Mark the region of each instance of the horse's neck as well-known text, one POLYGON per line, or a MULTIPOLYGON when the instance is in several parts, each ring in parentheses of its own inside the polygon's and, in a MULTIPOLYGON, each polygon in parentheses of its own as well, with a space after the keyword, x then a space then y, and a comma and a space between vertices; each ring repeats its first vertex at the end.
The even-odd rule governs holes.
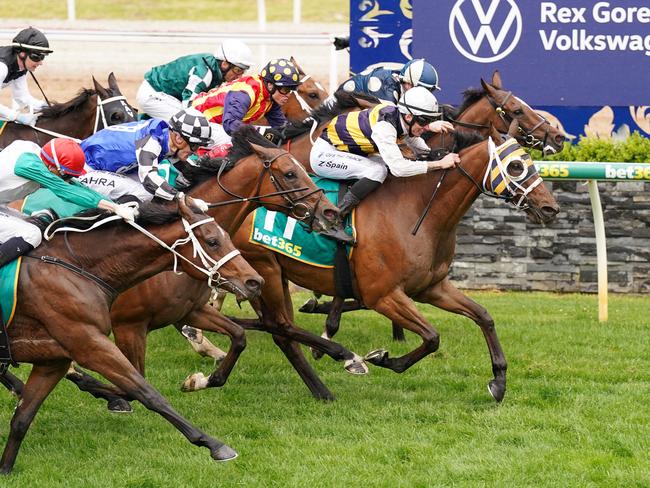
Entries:
POLYGON ((486 96, 484 96, 468 107, 457 117, 456 121, 472 124, 476 124, 485 127, 476 128, 477 131, 486 134, 489 128, 490 122, 498 128, 501 128, 501 119, 499 118, 497 113, 490 103, 486 96))
MULTIPOLYGON (((256 195, 260 178, 260 172, 247 169, 243 160, 221 175, 220 180, 222 185, 229 191, 242 197, 252 197, 256 195)), ((243 203, 235 203, 210 209, 209 213, 232 237, 243 222, 246 216, 258 206, 256 202, 250 201, 243 203)), ((218 183, 216 175, 197 186, 194 190, 190 191, 190 195, 211 203, 217 203, 236 199, 222 190, 218 183)), ((258 163, 260 171, 263 166, 258 163)))
POLYGON ((37 126, 49 130, 59 133, 65 136, 73 137, 79 139, 84 139, 93 134, 97 107, 97 95, 91 95, 83 105, 76 110, 60 117, 52 118, 48 118, 42 117, 38 119, 37 126))
MULTIPOLYGON (((69 249, 61 235, 37 249, 38 255, 53 255, 71 264, 79 265, 86 271, 100 278, 116 290, 121 292, 172 266, 173 255, 153 240, 125 224, 120 223, 108 229, 99 228, 88 233, 68 233, 69 249)), ((160 226, 151 226, 147 230, 161 240, 171 246, 174 241, 186 235, 180 220, 176 222, 160 226)))

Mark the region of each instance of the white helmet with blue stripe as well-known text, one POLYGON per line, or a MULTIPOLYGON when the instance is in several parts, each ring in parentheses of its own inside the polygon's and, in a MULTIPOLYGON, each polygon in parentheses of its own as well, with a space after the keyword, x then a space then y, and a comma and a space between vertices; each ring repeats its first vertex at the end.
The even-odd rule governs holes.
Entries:
POLYGON ((415 87, 418 86, 422 86, 433 92, 441 88, 437 85, 439 81, 437 72, 434 67, 423 59, 415 59, 406 63, 401 70, 399 76, 400 82, 409 83, 415 87))

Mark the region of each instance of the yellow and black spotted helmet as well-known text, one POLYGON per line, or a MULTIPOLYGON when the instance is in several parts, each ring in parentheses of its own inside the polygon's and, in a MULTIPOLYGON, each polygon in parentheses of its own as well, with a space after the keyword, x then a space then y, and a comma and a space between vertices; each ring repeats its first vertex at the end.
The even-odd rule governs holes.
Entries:
POLYGON ((298 70, 292 62, 286 59, 281 58, 271 60, 262 70, 259 75, 265 80, 277 86, 288 87, 297 87, 300 83, 300 75, 298 70))

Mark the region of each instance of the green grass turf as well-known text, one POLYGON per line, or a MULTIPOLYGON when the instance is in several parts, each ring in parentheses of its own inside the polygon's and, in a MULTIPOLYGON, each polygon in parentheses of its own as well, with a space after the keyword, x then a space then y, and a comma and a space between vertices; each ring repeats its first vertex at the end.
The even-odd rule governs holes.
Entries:
MULTIPOLYGON (((13 475, 0 481, 0 486, 41 487, 332 487, 355 486, 382 487, 478 486, 539 487, 650 486, 649 436, 650 325, 646 315, 647 297, 611 296, 609 323, 598 324, 596 296, 531 293, 471 293, 494 317, 509 365, 507 398, 497 406, 486 391, 491 372, 487 349, 478 328, 466 319, 427 307, 421 307, 441 334, 441 349, 401 375, 373 367, 367 377, 352 377, 328 357, 313 363, 338 400, 332 403, 316 402, 265 333, 248 332, 248 346, 227 384, 222 389, 183 395, 178 387, 187 374, 200 370, 207 374, 212 362, 196 356, 171 327, 151 334, 147 358, 148 378, 184 416, 208 433, 222 439, 239 452, 240 458, 228 463, 213 463, 206 449, 194 447, 160 417, 137 404, 132 415, 109 415, 102 403, 79 391, 64 380, 47 400, 25 438, 13 475)), ((410 332, 405 345, 391 343, 389 322, 370 311, 346 314, 337 339, 361 355, 376 347, 386 347, 394 354, 403 354, 420 343, 410 332)), ((4 442, 15 401, 6 393, 0 395, 0 431, 4 442)), ((300 324, 319 334, 323 317, 297 314, 300 324)), ((16 371, 23 379, 31 366, 23 365, 16 371)), ((243 315, 238 309, 228 302, 229 313, 243 315)), ((308 296, 300 294, 293 297, 298 305, 308 296)), ((225 340, 212 336, 224 348, 225 340)))

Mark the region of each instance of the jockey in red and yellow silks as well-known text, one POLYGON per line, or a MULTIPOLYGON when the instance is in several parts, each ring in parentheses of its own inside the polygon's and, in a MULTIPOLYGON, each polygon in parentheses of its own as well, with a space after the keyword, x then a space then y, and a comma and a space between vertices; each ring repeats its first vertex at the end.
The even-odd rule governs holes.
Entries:
POLYGON ((279 127, 288 122, 280 109, 288 100, 290 94, 300 83, 299 71, 290 61, 283 59, 277 59, 268 63, 258 76, 245 76, 200 95, 193 100, 192 106, 203 113, 213 125, 219 125, 223 131, 222 138, 215 134, 218 130, 213 131, 213 140, 218 144, 228 143, 231 134, 243 125, 252 123, 264 117, 272 127, 279 127))

